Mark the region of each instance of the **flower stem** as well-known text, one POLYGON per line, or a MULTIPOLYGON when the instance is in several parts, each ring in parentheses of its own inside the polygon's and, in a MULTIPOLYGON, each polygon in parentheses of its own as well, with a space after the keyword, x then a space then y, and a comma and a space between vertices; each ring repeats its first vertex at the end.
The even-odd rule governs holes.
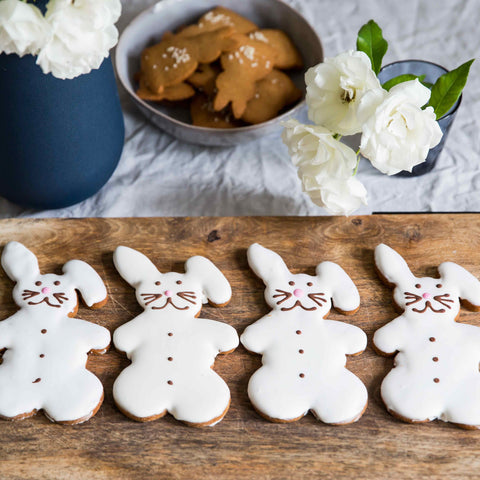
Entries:
POLYGON ((359 165, 360 159, 360 154, 359 156, 360 149, 356 152, 357 158, 357 163, 353 173, 353 175, 354 177, 357 173, 359 165))

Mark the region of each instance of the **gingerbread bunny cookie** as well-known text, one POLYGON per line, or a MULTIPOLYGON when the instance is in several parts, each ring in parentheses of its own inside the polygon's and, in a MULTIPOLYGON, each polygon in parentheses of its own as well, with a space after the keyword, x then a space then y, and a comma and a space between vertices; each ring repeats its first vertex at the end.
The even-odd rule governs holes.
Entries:
POLYGON ((381 384, 381 396, 389 412, 400 419, 410 422, 426 422, 436 419, 454 423, 467 429, 480 428, 480 327, 455 322, 460 312, 460 299, 468 309, 480 311, 480 281, 462 267, 452 262, 444 262, 437 268, 441 278, 418 278, 413 275, 404 259, 387 245, 381 244, 375 248, 375 264, 383 280, 394 289, 393 294, 395 305, 404 312, 375 332, 373 341, 376 349, 384 355, 395 355, 394 368, 387 375, 381 384))
POLYGON ((367 391, 362 382, 346 368, 346 355, 358 355, 366 348, 367 340, 365 333, 357 327, 341 322, 326 319, 332 304, 339 311, 345 314, 354 313, 359 307, 359 294, 351 279, 340 266, 331 262, 321 262, 316 269, 316 276, 291 273, 280 256, 258 244, 252 244, 248 250, 248 261, 251 268, 266 284, 265 299, 272 311, 248 327, 241 336, 241 341, 247 350, 263 355, 261 368, 254 373, 249 382, 248 395, 255 409, 268 420, 279 422, 290 422, 298 420, 310 411, 321 421, 332 424, 346 424, 359 420, 367 405, 367 391))
POLYGON ((86 305, 91 308, 99 308, 106 302, 107 292, 104 283, 92 267, 80 260, 69 260, 63 267, 63 275, 40 274, 37 260, 34 254, 19 242, 9 242, 4 249, 1 258, 2 265, 9 278, 16 282, 13 292, 13 297, 20 310, 12 316, 0 322, 0 349, 5 349, 0 367, 0 417, 11 420, 27 418, 42 410, 49 419, 57 423, 74 424, 86 421, 96 413, 103 400, 103 387, 98 378, 85 368, 88 353, 104 353, 110 345, 110 333, 106 328, 72 317, 77 313, 78 301, 76 290, 80 292, 86 305))
POLYGON ((114 263, 119 273, 136 291, 136 299, 146 311, 115 330, 113 340, 117 349, 126 353, 132 364, 124 369, 114 383, 113 393, 116 404, 125 415, 137 421, 150 421, 170 413, 177 419, 193 426, 213 425, 221 420, 227 412, 230 402, 230 392, 226 382, 211 369, 217 354, 232 352, 238 345, 238 336, 234 328, 223 323, 198 317, 203 303, 222 306, 228 303, 231 297, 231 287, 221 272, 210 260, 200 256, 191 257, 185 264, 186 273, 161 273, 145 255, 131 248, 119 246, 114 253, 114 263))

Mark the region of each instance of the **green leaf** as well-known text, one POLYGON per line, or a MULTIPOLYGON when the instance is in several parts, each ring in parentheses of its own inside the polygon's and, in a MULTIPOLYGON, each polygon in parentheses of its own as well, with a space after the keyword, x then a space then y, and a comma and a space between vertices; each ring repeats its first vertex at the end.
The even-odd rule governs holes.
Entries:
POLYGON ((425 77, 425 75, 418 76, 413 74, 403 74, 396 77, 394 77, 389 80, 382 85, 383 88, 388 91, 394 86, 401 83, 417 79, 421 82, 424 83, 423 81, 425 77))
POLYGON ((358 33, 357 42, 357 50, 362 51, 367 54, 371 61, 373 71, 378 75, 381 68, 383 58, 388 48, 388 43, 383 37, 381 28, 372 20, 371 20, 363 26, 362 26, 358 33))
POLYGON ((458 67, 458 68, 447 73, 438 78, 436 82, 433 86, 429 105, 433 107, 437 120, 446 114, 456 102, 460 96, 468 78, 469 71, 474 59, 473 59, 458 67))

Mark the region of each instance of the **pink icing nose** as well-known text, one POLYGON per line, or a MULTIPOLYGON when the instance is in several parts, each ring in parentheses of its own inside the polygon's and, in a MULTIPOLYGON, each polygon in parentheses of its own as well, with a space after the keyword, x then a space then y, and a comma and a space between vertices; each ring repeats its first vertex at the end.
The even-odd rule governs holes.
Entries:
POLYGON ((50 289, 49 287, 44 287, 43 289, 42 287, 41 293, 45 294, 49 294, 51 290, 50 289))
POLYGON ((171 297, 172 295, 172 291, 168 290, 167 289, 164 293, 165 296, 167 297, 171 297))
POLYGON ((294 295, 294 296, 298 297, 302 297, 304 293, 302 289, 295 289, 293 293, 294 295))
POLYGON ((431 294, 429 293, 425 293, 421 296, 425 299, 427 299, 431 298, 431 294))

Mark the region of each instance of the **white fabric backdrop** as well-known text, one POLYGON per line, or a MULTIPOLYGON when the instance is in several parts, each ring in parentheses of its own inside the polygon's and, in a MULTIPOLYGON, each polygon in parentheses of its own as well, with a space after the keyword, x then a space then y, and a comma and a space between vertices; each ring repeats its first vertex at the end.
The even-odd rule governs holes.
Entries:
MULTIPOLYGON (((40 211, 25 210, 0 198, 0 216, 65 217, 108 216, 291 215, 322 215, 326 212, 312 203, 301 191, 300 183, 278 134, 255 142, 228 149, 198 147, 179 142, 150 124, 137 110, 121 87, 120 92, 126 127, 126 143, 119 166, 107 185, 95 196, 77 205, 62 210, 40 211)), ((428 60, 452 69, 471 58, 480 56, 480 0, 287 0, 311 22, 321 37, 326 57, 354 47, 359 27, 372 18, 381 26, 390 46, 384 63, 413 58, 428 60)), ((384 176, 363 161, 358 175, 369 191, 369 205, 357 213, 416 211, 480 211, 480 57, 472 68, 461 106, 443 152, 434 172, 421 177, 407 179, 384 176)), ((136 14, 155 2, 151 0, 123 0, 124 10, 118 25, 121 31, 136 14)))

